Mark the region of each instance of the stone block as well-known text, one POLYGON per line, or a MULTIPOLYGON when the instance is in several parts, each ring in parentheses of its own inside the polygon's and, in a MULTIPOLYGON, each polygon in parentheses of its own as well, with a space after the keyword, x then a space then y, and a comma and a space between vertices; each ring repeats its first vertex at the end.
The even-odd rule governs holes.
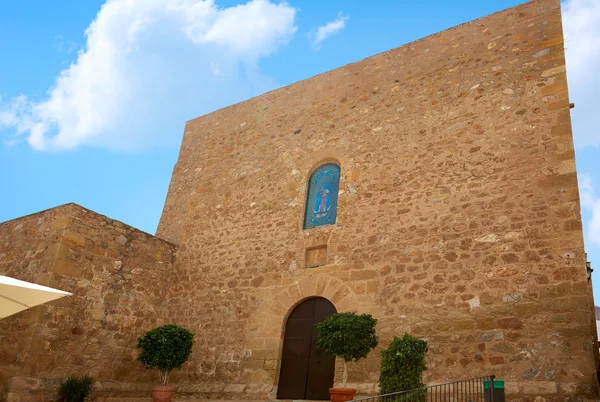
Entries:
POLYGON ((318 295, 322 295, 325 293, 325 289, 328 287, 329 283, 332 279, 330 276, 326 275, 320 275, 317 277, 317 281, 315 289, 315 294, 318 295))
MULTIPOLYGON (((561 92, 565 90, 567 86, 566 84, 566 80, 562 79, 560 80, 556 80, 554 84, 546 85, 541 88, 542 92, 542 95, 548 95, 557 93, 561 92)), ((569 133, 570 131, 570 126, 569 128, 569 133)))
POLYGON ((350 280, 352 281, 356 281, 373 279, 377 277, 377 272, 374 270, 361 270, 357 271, 352 271, 351 273, 350 280))
POLYGON ((77 263, 69 260, 61 259, 56 259, 52 265, 50 271, 60 275, 78 278, 82 276, 82 270, 77 263))
POLYGON ((312 268, 322 266, 327 264, 327 245, 307 249, 305 259, 307 268, 312 268))
POLYGON ((32 391, 40 389, 42 383, 41 379, 28 377, 12 377, 8 382, 8 392, 14 392, 22 390, 27 390, 32 391))
POLYGON ((546 70, 542 72, 542 77, 550 77, 558 74, 562 74, 566 72, 566 66, 562 65, 562 66, 553 67, 553 68, 546 70))
POLYGON ((475 325, 475 321, 473 320, 459 320, 453 322, 453 328, 458 331, 469 331, 474 329, 475 325))
POLYGON ((6 402, 24 402, 20 394, 11 392, 8 392, 6 395, 6 402))
POLYGON ((223 392, 230 393, 242 393, 246 387, 248 385, 244 384, 240 384, 231 383, 227 384, 226 384, 223 390, 223 392))
POLYGON ((330 300, 342 286, 344 286, 341 281, 332 279, 327 285, 327 286, 324 290, 321 296, 330 300))
POLYGON ((104 319, 106 314, 104 309, 92 309, 88 311, 91 318, 91 319, 96 320, 102 320, 104 319))
POLYGON ((534 396, 541 394, 555 394, 557 391, 557 386, 556 382, 550 381, 531 381, 525 382, 520 383, 522 391, 525 395, 534 396))
POLYGON ((277 349, 279 348, 282 341, 282 339, 278 337, 273 337, 275 338, 265 338, 264 341, 264 349, 273 350, 273 349, 277 349))
POLYGON ((85 238, 80 234, 72 231, 70 230, 65 230, 61 235, 60 242, 71 246, 80 247, 85 247, 86 241, 85 243, 85 238))
POLYGON ((501 318, 496 320, 496 324, 498 328, 507 329, 519 329, 523 328, 523 324, 522 320, 516 317, 504 317, 506 318, 501 318))
POLYGON ((497 340, 502 340, 504 339, 504 335, 503 331, 484 331, 486 332, 481 332, 478 336, 478 341, 481 342, 489 342, 497 340))
MULTIPOLYGON (((547 48, 552 46, 561 45, 565 42, 562 36, 558 36, 541 42, 538 45, 539 48, 547 48)), ((560 66, 563 67, 565 66, 560 66)))
POLYGON ((274 370, 276 369, 278 365, 278 361, 274 359, 270 359, 272 360, 265 360, 264 363, 263 368, 267 370, 274 370))
POLYGON ((302 294, 300 290, 299 286, 297 282, 294 282, 287 287, 287 291, 291 298, 295 302, 300 301, 302 298, 302 294))
POLYGON ((53 220, 53 221, 50 225, 49 229, 52 231, 58 230, 62 230, 67 228, 72 225, 73 220, 71 217, 67 216, 60 216, 53 220))
POLYGON ((252 359, 260 360, 273 359, 277 359, 278 357, 278 351, 275 349, 259 349, 257 350, 252 350, 252 359))
POLYGON ((379 281, 377 280, 370 280, 372 281, 367 281, 366 285, 367 289, 367 293, 372 294, 379 291, 380 287, 381 286, 379 281))
POLYGON ((489 358, 489 361, 491 365, 503 365, 505 362, 505 360, 503 356, 493 356, 489 358))
POLYGON ((516 381, 505 381, 505 394, 508 395, 514 395, 519 393, 520 391, 520 383, 516 381))
POLYGON ((480 317, 482 318, 478 318, 474 321, 476 322, 477 329, 484 330, 490 330, 495 328, 494 319, 495 318, 489 317, 480 317))

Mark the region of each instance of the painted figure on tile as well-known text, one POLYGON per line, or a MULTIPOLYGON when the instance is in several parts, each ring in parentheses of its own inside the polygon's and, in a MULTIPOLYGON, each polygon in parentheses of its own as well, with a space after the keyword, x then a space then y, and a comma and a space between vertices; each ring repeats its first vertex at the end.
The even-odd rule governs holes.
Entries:
POLYGON ((326 187, 322 186, 317 195, 317 203, 314 212, 318 218, 328 211, 331 206, 329 191, 326 187))

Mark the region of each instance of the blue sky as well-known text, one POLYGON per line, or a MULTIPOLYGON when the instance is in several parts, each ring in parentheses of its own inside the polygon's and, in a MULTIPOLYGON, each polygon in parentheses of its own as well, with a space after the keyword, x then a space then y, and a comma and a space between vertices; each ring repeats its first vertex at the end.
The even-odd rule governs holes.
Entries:
MULTIPOLYGON (((298 0, 284 3, 255 0, 250 2, 186 0, 140 0, 136 2, 88 0, 3 0, 0 4, 0 158, 0 222, 72 201, 151 233, 156 230, 186 120, 242 100, 395 47, 439 31, 515 5, 521 1, 379 1, 375 2, 298 0)), ((598 264, 597 283, 600 279, 600 201, 593 188, 600 194, 600 137, 595 94, 600 92, 600 3, 596 0, 567 0, 563 4, 570 94, 577 107, 572 111, 588 259, 598 264)))

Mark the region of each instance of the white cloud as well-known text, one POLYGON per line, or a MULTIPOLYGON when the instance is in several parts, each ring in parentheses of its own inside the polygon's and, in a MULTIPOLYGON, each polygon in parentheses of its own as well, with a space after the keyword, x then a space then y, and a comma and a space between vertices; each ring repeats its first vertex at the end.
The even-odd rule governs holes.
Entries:
POLYGON ((317 49, 323 41, 333 34, 345 28, 346 21, 349 19, 349 16, 343 16, 341 12, 340 12, 337 19, 319 27, 314 35, 313 44, 317 49))
POLYGON ((600 0, 566 0, 562 5, 562 9, 570 100, 577 106, 572 110, 572 118, 575 143, 576 147, 595 146, 600 145, 600 114, 597 110, 597 95, 600 91, 600 75, 596 73, 600 70, 600 27, 600 0))
POLYGON ((117 149, 136 149, 171 143, 181 134, 185 120, 273 88, 274 82, 260 73, 258 62, 289 41, 296 31, 294 23, 296 10, 285 3, 276 4, 268 0, 253 0, 245 4, 227 8, 219 8, 213 0, 107 0, 87 30, 85 48, 79 51, 76 60, 60 74, 45 100, 36 103, 23 96, 4 102, 0 101, 0 124, 27 138, 30 145, 37 149, 65 149, 86 145, 117 149))
POLYGON ((596 195, 592 183, 591 177, 587 174, 581 174, 579 178, 579 182, 580 200, 582 209, 590 213, 590 219, 586 222, 587 230, 586 240, 595 244, 600 245, 600 200, 596 195))

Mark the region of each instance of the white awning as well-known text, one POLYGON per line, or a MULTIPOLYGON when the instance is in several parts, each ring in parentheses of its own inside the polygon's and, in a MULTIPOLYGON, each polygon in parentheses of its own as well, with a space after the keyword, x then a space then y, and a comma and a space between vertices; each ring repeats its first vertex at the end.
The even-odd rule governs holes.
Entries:
POLYGON ((71 293, 19 280, 5 276, 0 275, 0 318, 4 318, 11 315, 35 306, 45 303, 67 296, 71 295, 71 293))

